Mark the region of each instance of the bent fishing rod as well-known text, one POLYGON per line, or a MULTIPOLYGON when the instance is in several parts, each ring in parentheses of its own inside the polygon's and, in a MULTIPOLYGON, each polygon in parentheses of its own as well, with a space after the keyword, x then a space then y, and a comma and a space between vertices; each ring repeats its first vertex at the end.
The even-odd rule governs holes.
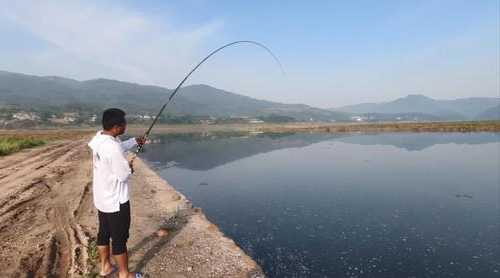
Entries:
MULTIPOLYGON (((224 45, 214 50, 210 53, 195 66, 181 81, 170 95, 167 102, 162 106, 158 113, 149 127, 144 134, 142 138, 147 138, 151 132, 154 126, 165 109, 179 90, 186 80, 206 61, 215 54, 220 51, 228 47, 238 44, 250 44, 255 45, 263 49, 269 53, 273 58, 279 66, 282 73, 285 74, 281 63, 275 54, 267 47, 261 43, 255 41, 245 40, 235 41, 224 45)), ((142 152, 144 144, 138 145, 137 153, 142 152)))

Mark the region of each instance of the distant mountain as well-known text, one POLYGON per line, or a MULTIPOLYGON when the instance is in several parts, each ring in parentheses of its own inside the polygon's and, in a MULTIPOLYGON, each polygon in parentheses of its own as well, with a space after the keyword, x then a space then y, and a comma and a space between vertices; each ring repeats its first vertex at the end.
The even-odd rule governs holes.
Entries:
MULTIPOLYGON (((0 71, 0 105, 13 105, 23 108, 39 108, 48 109, 55 107, 77 107, 99 111, 107 107, 120 107, 131 113, 142 113, 155 114, 168 97, 172 90, 156 86, 149 86, 107 79, 97 79, 85 81, 81 81, 55 76, 36 76, 0 71)), ((298 120, 308 120, 312 119, 316 121, 345 120, 350 119, 346 113, 316 108, 300 104, 285 104, 255 99, 204 85, 192 85, 184 87, 174 99, 168 112, 174 114, 226 117, 253 117, 273 115, 278 115, 292 117, 298 120)))
POLYGON ((479 114, 476 118, 476 119, 481 120, 500 120, 500 104, 496 106, 486 110, 479 114))
POLYGON ((465 115, 469 119, 474 119, 479 115, 492 108, 500 105, 500 98, 472 97, 474 98, 464 98, 452 100, 438 100, 442 106, 461 114, 465 115))
MULTIPOLYGON (((204 85, 193 85, 183 87, 166 112, 173 115, 181 115, 227 117, 290 117, 300 121, 349 121, 353 120, 372 121, 426 121, 492 119, 499 119, 500 98, 465 98, 453 100, 437 100, 421 95, 410 95, 390 102, 378 103, 367 103, 331 109, 322 109, 300 104, 286 104, 256 99, 204 85)), ((172 90, 161 87, 144 85, 107 79, 97 79, 82 81, 56 76, 36 76, 0 71, 0 107, 15 107, 28 110, 42 110, 46 117, 52 111, 77 111, 85 115, 98 114, 106 107, 119 107, 125 109, 129 114, 154 115, 169 96, 172 90)))
POLYGON ((357 114, 367 114, 371 113, 386 114, 398 114, 419 113, 431 117, 436 117, 443 120, 456 120, 475 119, 483 112, 500 104, 500 98, 464 98, 453 100, 436 100, 423 95, 409 95, 390 102, 378 103, 366 103, 330 109, 333 111, 347 112, 357 114))

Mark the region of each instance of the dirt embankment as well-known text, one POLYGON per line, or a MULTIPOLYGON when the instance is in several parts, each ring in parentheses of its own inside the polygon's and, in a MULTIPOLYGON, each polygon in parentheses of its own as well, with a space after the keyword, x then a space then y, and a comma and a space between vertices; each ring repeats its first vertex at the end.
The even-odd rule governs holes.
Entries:
MULTIPOLYGON (((96 211, 92 203, 90 154, 86 146, 86 140, 62 141, 0 158, 0 253, 1 277, 79 277, 86 275, 93 277, 96 273, 95 262, 91 243, 96 235, 96 211)), ((224 237, 217 227, 209 222, 199 209, 192 208, 189 202, 137 158, 135 173, 131 181, 132 226, 130 233, 129 249, 131 257, 131 269, 143 272, 150 277, 263 277, 260 267, 228 238, 224 237), (168 235, 160 237, 155 233, 161 228, 167 229, 168 235)))
MULTIPOLYGON (((454 132, 500 132, 500 121, 465 121, 461 122, 367 122, 345 123, 318 122, 276 123, 252 124, 222 124, 208 125, 204 124, 176 125, 159 124, 155 126, 153 134, 178 133, 239 132, 259 132, 278 133, 301 132, 328 132, 332 133, 355 132, 454 132)), ((145 126, 131 125, 128 127, 129 133, 142 134, 145 130, 145 126)))
MULTIPOLYGON (((238 124, 156 124, 152 134, 179 133, 232 132, 265 132, 276 133, 299 132, 330 132, 334 133, 341 132, 500 132, 500 121, 470 121, 448 122, 348 122, 344 123, 340 122, 302 122, 280 123, 238 124)), ((34 136, 39 139, 78 138, 85 135, 94 134, 97 127, 88 127, 68 126, 63 128, 62 127, 48 128, 38 127, 38 129, 25 130, 10 129, 12 130, 0 129, 0 136, 19 137, 30 137, 34 136)), ((134 124, 128 125, 128 133, 137 134, 143 134, 150 123, 145 123, 141 125, 134 124)))

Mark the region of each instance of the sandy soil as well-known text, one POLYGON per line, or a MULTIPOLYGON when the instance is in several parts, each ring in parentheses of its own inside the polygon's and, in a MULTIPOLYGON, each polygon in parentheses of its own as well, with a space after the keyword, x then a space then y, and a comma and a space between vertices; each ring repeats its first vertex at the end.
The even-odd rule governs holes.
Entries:
MULTIPOLYGON (((0 158, 0 266, 0 277, 79 277, 96 272, 95 261, 89 258, 88 246, 95 239, 97 218, 92 202, 90 153, 86 146, 87 138, 74 141, 61 141, 0 158)), ((260 267, 231 240, 225 237, 216 226, 209 222, 199 208, 192 208, 191 203, 144 164, 140 159, 136 159, 134 176, 131 181, 131 196, 132 222, 129 245, 131 269, 140 271, 150 277, 263 277, 260 267), (160 237, 155 233, 162 227, 169 235, 160 237)))

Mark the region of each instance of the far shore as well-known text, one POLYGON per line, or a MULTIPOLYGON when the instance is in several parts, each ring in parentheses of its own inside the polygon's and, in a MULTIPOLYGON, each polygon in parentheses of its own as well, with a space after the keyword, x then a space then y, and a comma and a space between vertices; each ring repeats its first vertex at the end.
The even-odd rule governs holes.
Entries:
MULTIPOLYGON (((282 123, 246 124, 178 124, 174 125, 166 124, 159 124, 154 127, 152 134, 179 133, 236 132, 265 133, 313 132, 329 132, 333 133, 350 132, 463 132, 500 132, 500 121, 463 121, 459 122, 382 122, 372 123, 368 122, 356 123, 306 122, 282 123)), ((77 139, 94 132, 101 128, 98 126, 84 126, 86 127, 72 126, 46 127, 41 126, 39 127, 16 129, 0 129, 0 137, 35 137, 39 139, 51 140, 66 139, 77 139)), ((129 124, 128 129, 128 133, 132 135, 139 135, 145 132, 148 125, 129 124)))

